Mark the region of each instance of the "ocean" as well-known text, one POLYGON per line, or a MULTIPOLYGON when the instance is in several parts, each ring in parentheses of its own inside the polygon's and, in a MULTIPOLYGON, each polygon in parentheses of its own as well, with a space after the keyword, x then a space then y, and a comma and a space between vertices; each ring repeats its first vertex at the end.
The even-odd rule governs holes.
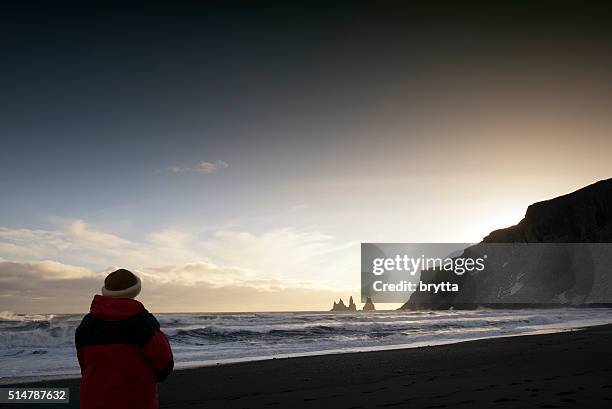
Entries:
MULTIPOLYGON (((343 313, 317 312, 156 314, 163 330, 168 336, 175 356, 176 368, 281 357, 413 347, 457 342, 474 339, 561 331, 612 322, 612 309, 602 308, 548 309, 446 311, 390 311, 343 313)), ((73 376, 79 373, 74 346, 74 332, 83 315, 27 315, 4 312, 0 314, 0 383, 6 383, 22 377, 73 376)))

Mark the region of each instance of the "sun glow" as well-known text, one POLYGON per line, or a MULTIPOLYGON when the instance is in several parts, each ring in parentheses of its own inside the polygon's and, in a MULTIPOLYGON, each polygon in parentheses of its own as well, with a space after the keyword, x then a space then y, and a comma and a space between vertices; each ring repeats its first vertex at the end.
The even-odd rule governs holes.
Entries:
POLYGON ((523 218, 526 210, 524 206, 508 206, 500 205, 488 212, 480 215, 482 222, 478 227, 481 237, 484 237, 494 230, 505 228, 518 224, 523 218))

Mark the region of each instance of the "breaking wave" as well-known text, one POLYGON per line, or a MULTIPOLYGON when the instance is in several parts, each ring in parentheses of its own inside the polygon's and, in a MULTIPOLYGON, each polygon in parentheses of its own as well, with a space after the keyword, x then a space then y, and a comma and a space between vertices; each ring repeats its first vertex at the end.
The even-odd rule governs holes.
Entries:
MULTIPOLYGON (((387 311, 367 313, 319 313, 313 312, 279 313, 159 314, 158 318, 171 343, 178 367, 229 360, 259 359, 263 357, 375 349, 383 347, 404 347, 453 342, 469 339, 526 334, 544 330, 553 331, 612 322, 612 309, 500 310, 448 311, 387 311)), ((78 369, 74 347, 74 332, 83 315, 23 315, 0 311, 0 380, 23 376, 78 374, 78 369)))

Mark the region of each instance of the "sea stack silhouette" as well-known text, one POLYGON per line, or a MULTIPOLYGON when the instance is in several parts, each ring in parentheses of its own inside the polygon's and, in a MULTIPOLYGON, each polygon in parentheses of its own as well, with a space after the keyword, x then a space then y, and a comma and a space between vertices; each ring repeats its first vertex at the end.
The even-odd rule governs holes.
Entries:
POLYGON ((366 297, 366 302, 363 307, 363 311, 375 311, 376 309, 372 301, 371 297, 366 297))
POLYGON ((357 309, 352 296, 350 296, 349 303, 348 307, 345 305, 342 299, 341 298, 337 304, 334 300, 332 309, 329 311, 357 311, 357 309))
POLYGON ((490 249, 498 243, 507 243, 503 248, 526 248, 525 243, 549 243, 540 247, 551 253, 543 262, 542 252, 523 253, 518 257, 508 252, 495 256, 504 263, 488 267, 482 272, 457 275, 452 271, 431 270, 421 272, 421 281, 428 283, 450 282, 459 284, 459 292, 438 293, 415 291, 400 309, 467 309, 481 306, 499 308, 577 305, 609 305, 612 301, 612 246, 603 243, 612 243, 612 179, 606 179, 562 196, 532 204, 527 209, 525 216, 517 225, 493 231, 480 243, 466 249, 461 256, 473 254, 486 254, 484 249, 490 249))

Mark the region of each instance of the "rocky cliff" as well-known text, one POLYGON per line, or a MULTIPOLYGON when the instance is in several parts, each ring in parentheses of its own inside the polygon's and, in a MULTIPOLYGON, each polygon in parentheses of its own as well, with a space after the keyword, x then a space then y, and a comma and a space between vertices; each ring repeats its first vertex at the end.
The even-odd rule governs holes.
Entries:
POLYGON ((451 282, 459 284, 459 292, 453 293, 414 292, 401 309, 426 309, 471 308, 479 306, 499 307, 562 304, 589 304, 612 303, 612 245, 594 243, 612 243, 612 179, 606 179, 569 194, 530 205, 523 219, 517 225, 494 231, 484 238, 482 242, 465 250, 461 257, 479 254, 491 254, 495 256, 484 271, 465 274, 460 276, 451 271, 422 271, 421 280, 427 283, 451 282), (531 243, 548 243, 543 245, 531 245, 531 243), (591 243, 569 245, 566 243, 591 243))
POLYGON ((549 200, 536 203, 529 206, 523 219, 515 226, 494 231, 484 238, 482 242, 495 243, 524 242, 561 243, 605 243, 612 242, 612 178, 598 182, 571 193, 549 200))

